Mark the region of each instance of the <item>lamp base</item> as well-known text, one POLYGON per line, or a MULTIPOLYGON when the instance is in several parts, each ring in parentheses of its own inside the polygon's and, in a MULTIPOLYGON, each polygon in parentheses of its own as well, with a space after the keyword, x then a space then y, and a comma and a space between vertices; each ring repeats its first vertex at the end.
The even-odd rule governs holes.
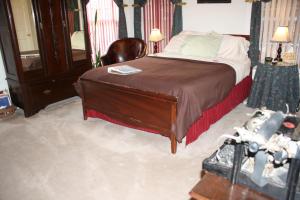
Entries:
POLYGON ((275 59, 274 60, 278 62, 282 62, 281 54, 282 50, 282 43, 279 43, 279 46, 277 51, 277 55, 275 59))
POLYGON ((158 53, 158 46, 157 42, 154 42, 154 49, 153 53, 155 54, 158 53))

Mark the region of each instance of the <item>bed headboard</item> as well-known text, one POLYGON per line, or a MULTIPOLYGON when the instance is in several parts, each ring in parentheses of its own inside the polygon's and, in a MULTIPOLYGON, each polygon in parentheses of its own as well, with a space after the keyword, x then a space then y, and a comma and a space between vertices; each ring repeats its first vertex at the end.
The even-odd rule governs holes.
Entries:
POLYGON ((229 34, 233 36, 244 37, 246 40, 250 41, 250 35, 234 34, 229 34))

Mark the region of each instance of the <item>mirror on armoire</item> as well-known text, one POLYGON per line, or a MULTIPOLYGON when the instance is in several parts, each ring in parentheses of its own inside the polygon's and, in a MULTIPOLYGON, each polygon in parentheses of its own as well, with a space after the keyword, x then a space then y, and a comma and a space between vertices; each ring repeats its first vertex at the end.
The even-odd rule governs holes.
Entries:
POLYGON ((86 44, 85 33, 84 28, 85 28, 83 11, 83 7, 82 0, 67 0, 67 8, 68 25, 71 44, 72 53, 72 57, 73 61, 78 61, 82 60, 87 59, 86 48, 86 44))
POLYGON ((11 0, 11 7, 13 15, 14 22, 17 38, 21 59, 24 72, 39 69, 43 67, 41 61, 39 48, 38 44, 36 28, 34 12, 33 11, 32 4, 31 0, 11 0))

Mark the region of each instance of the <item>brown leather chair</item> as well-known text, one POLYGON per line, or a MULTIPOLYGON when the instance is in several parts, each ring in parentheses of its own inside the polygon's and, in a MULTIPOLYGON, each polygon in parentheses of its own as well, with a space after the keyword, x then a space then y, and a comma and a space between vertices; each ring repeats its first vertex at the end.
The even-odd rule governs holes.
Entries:
POLYGON ((121 39, 116 41, 112 43, 108 50, 106 55, 102 56, 101 59, 103 65, 108 65, 127 61, 132 60, 143 57, 146 55, 147 46, 145 42, 142 40, 138 38, 128 38, 124 39, 121 39))

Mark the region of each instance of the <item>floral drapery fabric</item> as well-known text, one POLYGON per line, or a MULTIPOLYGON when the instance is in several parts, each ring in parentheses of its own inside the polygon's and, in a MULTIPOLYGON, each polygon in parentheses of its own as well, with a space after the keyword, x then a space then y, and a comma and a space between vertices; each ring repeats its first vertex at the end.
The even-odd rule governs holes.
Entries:
POLYGON ((113 0, 119 8, 119 32, 118 30, 119 34, 119 39, 126 38, 128 37, 127 29, 126 18, 124 9, 124 5, 123 0, 113 0))
POLYGON ((252 4, 251 18, 250 33, 250 39, 249 56, 251 60, 251 67, 256 66, 259 61, 260 50, 259 49, 260 34, 261 22, 261 2, 259 1, 257 1, 253 3, 252 4))
POLYGON ((170 0, 175 6, 173 17, 172 34, 172 36, 176 35, 182 31, 183 29, 183 22, 182 9, 182 5, 179 4, 182 3, 182 0, 170 0))
POLYGON ((142 39, 142 27, 141 27, 142 9, 147 2, 147 0, 134 0, 134 6, 135 4, 134 11, 134 34, 135 38, 139 38, 142 39))

